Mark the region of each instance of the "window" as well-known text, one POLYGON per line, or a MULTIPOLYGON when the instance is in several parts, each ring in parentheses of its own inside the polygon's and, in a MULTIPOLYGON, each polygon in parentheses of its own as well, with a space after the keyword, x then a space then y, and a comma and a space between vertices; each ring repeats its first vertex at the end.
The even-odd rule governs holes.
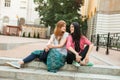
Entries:
POLYGON ((5 0, 5 5, 4 3, 5 7, 10 7, 11 0, 5 0))
POLYGON ((26 7, 20 7, 20 9, 26 9, 26 7))
POLYGON ((19 1, 22 3, 26 3, 26 1, 19 1))
POLYGON ((9 23, 9 17, 8 16, 4 16, 3 19, 3 23, 9 23))
POLYGON ((21 0, 23 1, 20 1, 20 9, 26 9, 26 6, 27 4, 25 0, 21 0))

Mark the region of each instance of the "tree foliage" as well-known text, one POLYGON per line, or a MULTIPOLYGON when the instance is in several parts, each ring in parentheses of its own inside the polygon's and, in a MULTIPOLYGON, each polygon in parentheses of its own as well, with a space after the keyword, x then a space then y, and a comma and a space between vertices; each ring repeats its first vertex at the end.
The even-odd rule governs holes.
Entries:
POLYGON ((85 19, 82 23, 82 32, 84 35, 88 35, 86 34, 87 32, 88 25, 87 22, 88 19, 86 17, 85 19))
POLYGON ((51 26, 53 28, 55 27, 55 23, 60 20, 65 20, 67 22, 67 26, 68 26, 74 21, 76 21, 80 23, 80 25, 82 21, 81 20, 81 16, 79 12, 80 12, 80 8, 83 2, 83 0, 34 0, 35 4, 38 4, 37 8, 36 6, 36 11, 40 12, 39 13, 39 15, 41 19, 40 23, 42 24, 46 24, 44 25, 49 26, 47 25, 51 26))

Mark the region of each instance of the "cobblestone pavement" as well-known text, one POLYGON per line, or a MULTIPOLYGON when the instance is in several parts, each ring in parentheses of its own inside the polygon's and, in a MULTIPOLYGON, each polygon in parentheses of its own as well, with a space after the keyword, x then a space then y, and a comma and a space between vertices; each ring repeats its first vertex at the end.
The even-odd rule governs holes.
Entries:
MULTIPOLYGON (((17 43, 15 44, 20 43, 26 43, 28 44, 21 45, 16 47, 12 49, 6 50, 0 50, 0 57, 4 57, 15 58, 21 58, 21 59, 25 57, 31 53, 31 52, 35 50, 42 49, 44 48, 48 40, 46 39, 40 39, 28 38, 18 37, 8 36, 4 36, 0 35, 0 46, 2 42, 3 43, 7 43, 5 44, 10 43, 14 43, 12 44, 17 43)), ((94 47, 91 54, 90 58, 90 62, 91 61, 96 65, 105 65, 116 66, 120 66, 120 61, 119 63, 120 59, 120 51, 118 51, 110 50, 110 54, 108 55, 105 54, 106 49, 104 48, 100 48, 98 52, 95 51, 95 48, 97 47, 94 47)))

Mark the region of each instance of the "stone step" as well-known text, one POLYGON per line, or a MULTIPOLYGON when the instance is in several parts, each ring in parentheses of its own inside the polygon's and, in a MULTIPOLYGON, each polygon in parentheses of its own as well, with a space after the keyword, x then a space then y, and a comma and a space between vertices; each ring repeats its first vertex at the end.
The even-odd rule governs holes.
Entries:
POLYGON ((1 78, 0 76, 0 80, 14 80, 16 79, 5 78, 1 78))
MULTIPOLYGON (((46 65, 42 62, 37 61, 33 61, 29 63, 22 66, 24 68, 34 68, 47 69, 46 65)), ((0 65, 2 65, 6 66, 6 62, 13 62, 11 61, 16 62, 20 60, 21 59, 10 58, 0 57, 0 65)), ((77 69, 79 68, 72 65, 66 65, 62 68, 60 69, 62 70, 75 71, 79 70, 77 69)))
MULTIPOLYGON (((76 67, 72 65, 66 64, 64 64, 66 65, 59 70, 64 71, 72 71, 84 73, 99 74, 109 75, 113 75, 120 76, 120 67, 114 66, 110 66, 96 65, 92 66, 94 67, 84 66, 76 67)), ((32 61, 34 62, 31 62, 23 66, 25 68, 30 68, 39 69, 43 69, 47 70, 47 68, 45 64, 41 62, 36 61, 32 61)), ((0 60, 0 65, 5 66, 6 66, 5 62, 12 61, 17 61, 20 59, 9 58, 5 58, 1 57, 0 60)))
POLYGON ((16 69, 12 67, 6 66, 0 66, 0 77, 2 77, 12 80, 12 79, 17 80, 120 80, 120 76, 107 75, 97 74, 82 73, 74 71, 58 71, 57 73, 53 73, 46 71, 48 70, 40 69, 35 69, 31 68, 33 69, 28 68, 16 69))

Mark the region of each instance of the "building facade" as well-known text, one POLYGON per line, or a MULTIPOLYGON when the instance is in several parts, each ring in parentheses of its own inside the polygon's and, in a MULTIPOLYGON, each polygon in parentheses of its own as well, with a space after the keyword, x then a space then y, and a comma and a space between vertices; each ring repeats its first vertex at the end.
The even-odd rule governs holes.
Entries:
POLYGON ((9 25, 13 26, 17 26, 18 25, 18 21, 22 22, 20 23, 23 24, 39 24, 39 16, 38 12, 35 11, 35 7, 38 5, 34 4, 34 0, 0 0, 0 31, 3 32, 3 26, 9 25))
POLYGON ((120 22, 119 24, 120 20, 120 5, 119 7, 120 0, 84 0, 84 6, 82 6, 82 14, 83 16, 87 16, 88 20, 88 30, 87 35, 89 38, 90 40, 91 36, 92 35, 101 34, 105 34, 110 32, 111 33, 120 33, 120 22))

